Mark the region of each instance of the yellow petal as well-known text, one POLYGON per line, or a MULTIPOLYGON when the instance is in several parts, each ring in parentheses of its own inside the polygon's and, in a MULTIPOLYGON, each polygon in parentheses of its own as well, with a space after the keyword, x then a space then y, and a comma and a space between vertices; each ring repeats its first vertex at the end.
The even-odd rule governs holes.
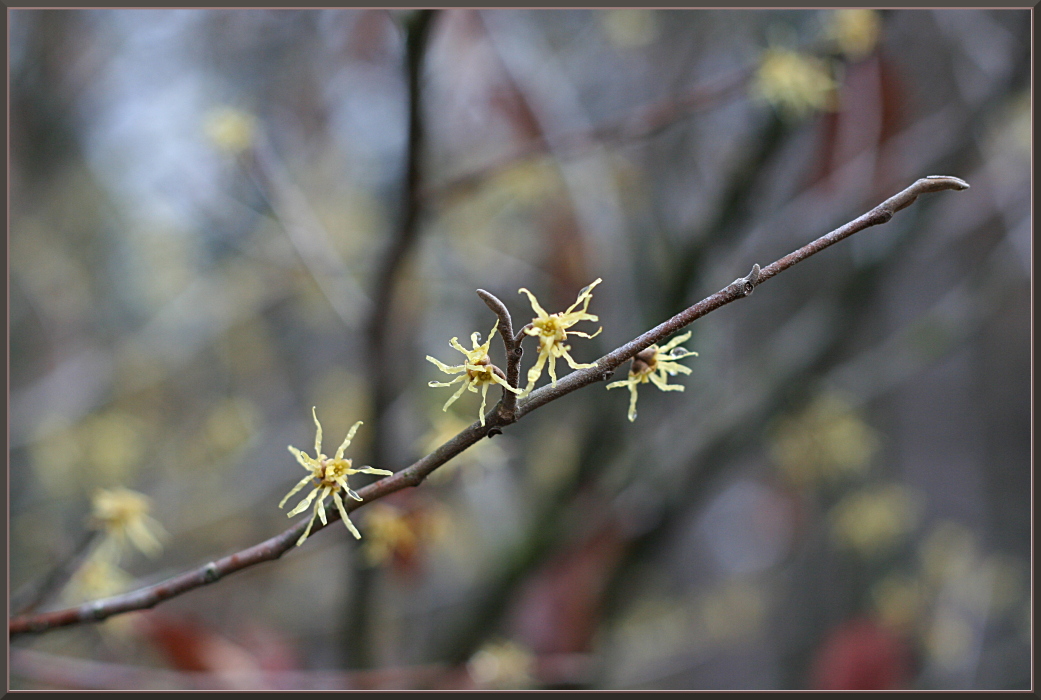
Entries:
POLYGON ((470 385, 465 383, 460 386, 459 390, 454 393, 443 406, 443 411, 447 411, 448 407, 458 399, 467 388, 470 385))
POLYGON ((295 485, 286 495, 279 504, 278 507, 282 508, 288 499, 291 497, 311 481, 312 477, 313 476, 309 475, 295 485))
POLYGON ((318 493, 318 489, 316 488, 302 501, 292 510, 287 515, 287 517, 292 517, 306 510, 318 493))
POLYGON ((434 364, 443 372, 450 374, 454 374, 463 372, 465 368, 461 365, 457 366, 450 366, 428 355, 426 359, 434 364))
POLYGON ((362 473, 378 475, 393 475, 393 472, 385 469, 373 468, 368 466, 364 466, 357 469, 349 469, 347 474, 358 473, 362 473))
POLYGON ((659 348, 659 352, 664 352, 670 350, 681 343, 683 343, 691 337, 692 333, 690 330, 685 333, 674 337, 667 343, 659 348))
POLYGON ((630 403, 627 415, 629 421, 634 422, 637 416, 636 407, 638 395, 637 387, 637 383, 630 383, 629 387, 631 395, 630 399, 630 403))
POLYGON ((324 500, 327 496, 328 488, 325 493, 323 493, 321 497, 317 499, 315 509, 317 513, 323 524, 323 525, 327 525, 327 520, 324 505, 324 500))
POLYGON ((521 288, 518 293, 523 293, 528 296, 533 309, 539 318, 548 318, 549 314, 542 308, 533 294, 525 288, 521 288))
POLYGON ((334 458, 338 460, 342 458, 345 450, 350 444, 358 429, 363 423, 362 421, 358 421, 350 428, 344 441, 337 450, 334 458))
POLYGON ((315 447, 316 459, 321 459, 322 426, 321 425, 317 418, 316 411, 316 407, 313 407, 312 411, 315 424, 317 428, 316 430, 315 447))
POLYGON ((310 471, 313 471, 318 467, 311 458, 300 450, 292 446, 288 446, 288 450, 293 454, 294 454, 299 464, 310 471))
POLYGON ((348 516, 341 498, 338 493, 334 495, 334 500, 340 514, 342 520, 349 531, 354 535, 356 539, 360 539, 361 535, 353 524, 348 516))
POLYGON ((311 531, 317 514, 313 514, 304 532, 301 537, 297 540, 296 546, 300 546, 307 538, 311 531))
POLYGON ((489 385, 487 383, 482 385, 481 396, 481 405, 479 411, 480 422, 483 427, 485 424, 485 411, 487 391, 489 385))

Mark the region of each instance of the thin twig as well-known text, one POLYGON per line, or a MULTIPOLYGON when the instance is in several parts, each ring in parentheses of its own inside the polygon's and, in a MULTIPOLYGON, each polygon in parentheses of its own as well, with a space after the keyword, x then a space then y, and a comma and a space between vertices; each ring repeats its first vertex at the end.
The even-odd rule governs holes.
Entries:
MULTIPOLYGON (((663 340, 699 318, 733 301, 749 296, 759 284, 837 242, 869 227, 885 223, 898 211, 908 206, 923 193, 967 189, 969 185, 956 177, 931 176, 920 180, 861 216, 758 271, 756 265, 750 273, 599 359, 593 368, 577 370, 560 379, 555 386, 547 385, 535 391, 518 407, 510 421, 496 406, 488 413, 485 427, 475 422, 435 450, 405 469, 361 489, 362 502, 352 501, 345 505, 348 513, 362 505, 408 487, 418 486, 433 471, 487 435, 490 428, 500 428, 518 420, 528 413, 579 388, 608 379, 617 367, 650 345, 663 340)), ((284 532, 254 546, 148 587, 67 609, 12 619, 9 624, 10 635, 45 631, 59 627, 106 619, 115 614, 148 608, 178 595, 259 563, 276 559, 291 548, 307 524, 302 521, 284 532)), ((315 523, 313 532, 323 528, 322 523, 315 523)), ((332 513, 328 522, 334 522, 339 515, 332 513)))
MULTIPOLYGON (((555 138, 559 145, 555 153, 558 157, 575 157, 596 147, 634 141, 654 136, 703 108, 720 105, 727 98, 743 94, 749 77, 755 72, 752 68, 746 68, 713 80, 703 85, 698 85, 660 101, 639 107, 615 121, 589 129, 562 134, 555 138)), ((549 146, 547 139, 540 136, 517 146, 507 153, 490 162, 424 190, 423 198, 440 202, 449 201, 474 188, 482 182, 527 160, 548 154, 549 146)))
POLYGON ((18 601, 12 601, 12 609, 17 610, 19 615, 24 615, 32 612, 59 594, 91 554, 103 535, 103 531, 91 529, 87 531, 69 555, 55 567, 35 590, 25 597, 29 598, 28 602, 18 601))
MULTIPOLYGON (((514 335, 511 316, 504 303, 492 294, 482 289, 477 289, 476 293, 499 318, 498 329, 503 341, 507 359, 506 380, 510 386, 519 389, 520 367, 520 362, 523 352, 521 344, 525 335, 522 331, 514 335)), ((513 421, 517 403, 517 395, 503 388, 503 397, 498 407, 498 411, 504 420, 513 421)))

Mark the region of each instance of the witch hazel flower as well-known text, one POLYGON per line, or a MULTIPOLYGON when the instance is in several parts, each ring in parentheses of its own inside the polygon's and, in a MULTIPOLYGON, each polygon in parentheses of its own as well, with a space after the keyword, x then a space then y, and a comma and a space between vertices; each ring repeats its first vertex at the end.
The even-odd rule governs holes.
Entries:
POLYGON ((637 385, 649 381, 663 391, 684 391, 684 386, 676 384, 668 384, 668 376, 674 376, 678 373, 690 374, 692 370, 688 367, 678 364, 677 360, 692 356, 698 356, 697 352, 689 351, 683 348, 676 347, 690 338, 692 332, 688 332, 675 337, 663 346, 651 345, 633 357, 631 367, 627 379, 607 384, 607 389, 628 387, 631 395, 628 416, 630 422, 636 421, 637 385))
POLYGON ((462 386, 448 399, 443 408, 445 412, 462 394, 466 390, 476 393, 481 386, 481 405, 479 411, 480 425, 485 426, 485 411, 487 390, 490 385, 496 384, 513 393, 520 394, 520 390, 509 385, 502 370, 491 363, 488 354, 491 341, 498 327, 494 325, 486 343, 479 344, 480 335, 477 331, 471 334, 472 350, 467 350, 459 343, 457 336, 450 339, 450 345, 464 355, 466 359, 461 365, 450 366, 429 355, 425 358, 447 374, 459 374, 456 378, 449 382, 429 381, 428 387, 446 387, 462 382, 462 386))
POLYGON ((525 288, 520 288, 519 293, 527 294, 536 315, 524 332, 539 339, 537 363, 527 372, 528 383, 522 395, 530 393, 547 363, 552 384, 556 387, 557 379, 555 364, 557 359, 563 357, 572 369, 582 369, 596 367, 595 363, 585 364, 576 362, 569 353, 570 346, 565 343, 569 335, 587 338, 593 338, 601 332, 602 328, 591 335, 585 332, 569 330, 572 326, 581 321, 598 321, 598 316, 587 313, 588 306, 592 298, 592 289, 603 280, 599 278, 580 291, 575 302, 563 312, 548 314, 541 306, 534 295, 525 288))
POLYGON ((315 450, 316 456, 312 457, 292 446, 288 446, 289 451, 294 454, 299 464, 309 471, 308 475, 295 485, 279 504, 281 509, 290 498, 308 484, 315 484, 314 488, 286 517, 292 517, 304 511, 314 502, 314 512, 304 532, 295 545, 300 546, 309 536, 316 518, 320 519, 323 525, 328 524, 324 501, 331 495, 345 525, 355 538, 360 539, 360 534, 349 518, 340 495, 340 489, 353 500, 362 501, 362 497, 348 486, 347 476, 357 473, 380 475, 393 475, 391 471, 369 467, 353 468, 351 459, 345 459, 343 455, 363 421, 358 421, 351 428, 331 459, 322 453, 322 428, 313 406, 312 413, 316 427, 315 450))

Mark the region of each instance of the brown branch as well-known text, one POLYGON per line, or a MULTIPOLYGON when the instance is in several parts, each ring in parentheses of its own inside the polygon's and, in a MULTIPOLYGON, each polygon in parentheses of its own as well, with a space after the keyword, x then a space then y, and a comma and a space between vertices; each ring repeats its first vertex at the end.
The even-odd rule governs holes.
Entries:
POLYGON ((88 558, 103 537, 103 531, 93 529, 86 531, 71 553, 52 570, 36 589, 25 596, 28 600, 12 601, 12 609, 17 610, 19 615, 24 615, 32 612, 59 594, 88 558))
MULTIPOLYGON (((476 293, 499 318, 498 329, 503 341, 507 359, 506 380, 511 387, 519 388, 520 370, 520 362, 523 352, 521 344, 525 335, 523 329, 514 336, 511 316, 504 303, 492 294, 482 289, 477 289, 476 293)), ((495 410, 506 422, 513 422, 517 403, 517 395, 503 388, 503 398, 495 410)))
MULTIPOLYGON (((599 146, 633 141, 654 136, 701 109, 719 104, 727 98, 742 94, 754 69, 746 68, 694 87, 664 100, 640 107, 616 121, 588 130, 566 133, 557 137, 556 155, 574 157, 599 146)), ((517 146, 494 160, 439 184, 435 184, 421 193, 426 200, 447 201, 467 192, 482 182, 526 160, 549 153, 549 142, 543 135, 517 146)))
MULTIPOLYGON (((518 406, 510 419, 497 407, 488 412, 485 426, 475 422, 435 450, 405 469, 361 489, 362 502, 352 501, 345 505, 348 513, 362 505, 408 487, 418 486, 429 474, 494 430, 515 422, 528 413, 575 390, 610 377, 616 368, 650 345, 663 340, 699 318, 733 301, 750 295, 759 284, 837 242, 867 228, 888 222, 896 212, 908 206, 924 193, 967 189, 969 185, 957 177, 931 176, 920 180, 863 215, 760 270, 756 265, 750 273, 599 359, 595 367, 572 372, 559 380, 556 386, 547 385, 537 390, 518 406)), ((41 632, 59 627, 101 620, 116 614, 148 608, 194 588, 214 582, 227 575, 262 562, 276 559, 292 547, 306 525, 303 520, 297 525, 257 545, 145 588, 67 609, 11 619, 9 633, 41 632)), ((322 523, 315 523, 312 533, 323 528, 322 523)), ((329 522, 335 522, 339 515, 332 513, 329 522)))

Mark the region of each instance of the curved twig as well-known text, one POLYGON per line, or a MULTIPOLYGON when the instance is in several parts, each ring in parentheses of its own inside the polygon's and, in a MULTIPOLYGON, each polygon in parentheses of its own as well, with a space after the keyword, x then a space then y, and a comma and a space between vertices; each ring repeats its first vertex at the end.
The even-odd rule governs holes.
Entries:
MULTIPOLYGON (((520 370, 520 363, 523 353, 522 342, 525 335, 523 329, 515 335, 513 330, 511 316, 504 303, 492 294, 482 289, 477 289, 476 293, 499 318, 498 329, 503 341, 507 359, 506 378, 507 382, 511 387, 519 388, 520 370)), ((517 403, 517 395, 503 388, 503 397, 496 410, 506 422, 513 422, 517 403)))
MULTIPOLYGON (((699 318, 733 301, 748 296, 759 284, 829 246, 867 228, 888 222, 896 212, 910 205, 922 194, 947 190, 964 190, 970 186, 957 177, 932 176, 922 179, 850 222, 763 268, 753 267, 751 272, 599 359, 592 368, 574 371, 559 380, 555 386, 547 385, 533 392, 509 417, 498 405, 487 414, 485 427, 476 421, 437 449, 406 468, 359 490, 363 502, 351 501, 345 506, 348 513, 362 505, 408 487, 418 486, 429 474, 484 437, 494 428, 501 428, 518 420, 528 413, 579 388, 608 379, 616 368, 642 350, 668 337, 699 318)), ((9 624, 9 634, 41 632, 60 627, 101 620, 120 613, 149 608, 187 591, 216 581, 230 574, 260 563, 277 559, 292 547, 306 525, 303 521, 280 534, 251 547, 151 586, 67 609, 13 618, 9 624)), ((312 533, 325 527, 320 523, 315 523, 312 533)), ((331 513, 329 522, 335 522, 339 514, 331 513)), ((481 299, 495 298, 485 292, 481 299)))

